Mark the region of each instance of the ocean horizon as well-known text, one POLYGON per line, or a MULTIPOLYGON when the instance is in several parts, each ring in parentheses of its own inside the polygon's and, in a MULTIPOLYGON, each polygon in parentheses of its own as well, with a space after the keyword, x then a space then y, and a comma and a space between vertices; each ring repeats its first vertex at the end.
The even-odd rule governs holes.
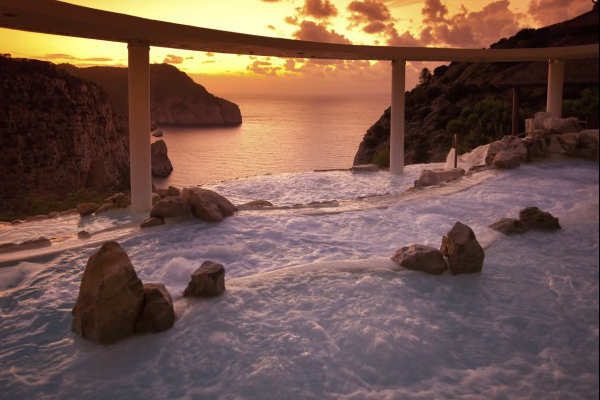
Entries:
POLYGON ((154 183, 160 187, 171 185, 180 187, 207 184, 251 176, 292 172, 304 172, 319 169, 350 168, 363 135, 369 127, 377 121, 389 104, 389 96, 373 94, 359 97, 350 97, 342 95, 316 96, 239 95, 226 97, 240 106, 243 122, 239 127, 161 127, 164 136, 153 140, 163 139, 167 143, 169 157, 174 167, 172 174, 166 179, 154 179, 154 183))

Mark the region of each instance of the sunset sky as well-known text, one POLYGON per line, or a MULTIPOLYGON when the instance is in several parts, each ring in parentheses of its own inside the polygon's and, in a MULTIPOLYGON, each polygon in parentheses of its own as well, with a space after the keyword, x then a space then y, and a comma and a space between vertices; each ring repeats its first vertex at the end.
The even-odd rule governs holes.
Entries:
MULTIPOLYGON (((432 0, 172 0, 70 0, 69 3, 155 19, 209 28, 276 37, 340 43, 380 45, 460 47, 482 48, 525 27, 537 27, 561 21, 592 9, 592 0, 539 0, 507 1, 472 0, 454 1, 432 0)), ((184 71, 215 94, 259 93, 308 93, 325 94, 334 91, 342 93, 387 93, 389 89, 389 62, 377 62, 285 59, 205 53, 152 47, 150 60, 155 63, 168 62, 184 71)), ((68 62, 79 66, 96 65, 127 65, 126 44, 30 33, 0 29, 0 53, 9 53, 14 57, 34 58, 59 63, 68 62)), ((411 88, 416 83, 418 71, 425 66, 433 67, 438 64, 412 63, 407 66, 407 87, 411 88)))

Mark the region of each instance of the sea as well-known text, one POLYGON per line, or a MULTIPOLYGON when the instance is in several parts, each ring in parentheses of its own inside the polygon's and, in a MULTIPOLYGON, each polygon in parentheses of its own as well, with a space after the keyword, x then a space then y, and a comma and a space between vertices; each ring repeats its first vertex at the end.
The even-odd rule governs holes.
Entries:
POLYGON ((389 105, 389 96, 372 94, 357 96, 332 95, 328 96, 272 96, 252 95, 226 96, 240 107, 243 123, 236 127, 187 128, 163 127, 163 140, 167 143, 168 155, 174 167, 172 174, 167 179, 154 179, 158 188, 170 185, 181 187, 208 184, 245 177, 290 172, 308 172, 317 169, 349 168, 364 134, 389 105))

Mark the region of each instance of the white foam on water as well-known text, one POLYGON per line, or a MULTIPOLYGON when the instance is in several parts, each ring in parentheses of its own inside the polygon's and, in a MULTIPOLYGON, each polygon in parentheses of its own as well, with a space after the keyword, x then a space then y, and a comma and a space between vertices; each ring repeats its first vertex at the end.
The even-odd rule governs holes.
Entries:
MULTIPOLYGON (((502 173, 464 190, 439 197, 422 197, 383 207, 326 215, 293 213, 241 213, 217 225, 189 221, 135 232, 120 238, 143 282, 165 282, 175 301, 178 319, 174 327, 163 333, 133 337, 111 346, 95 345, 70 332, 71 313, 85 264, 98 245, 60 252, 33 263, 22 263, 0 269, 0 339, 0 387, 5 398, 146 399, 150 398, 221 399, 338 399, 523 398, 596 398, 598 393, 598 165, 586 161, 528 165, 502 173), (487 251, 482 274, 433 276, 399 269, 388 260, 397 248, 416 242, 436 246, 457 219, 471 226, 487 251), (507 238, 486 227, 500 217, 516 217, 522 207, 535 205, 559 217, 563 229, 554 233, 532 232, 507 238), (185 299, 181 295, 191 272, 207 259, 223 263, 227 271, 227 291, 222 297, 206 300, 185 299)), ((243 195, 244 181, 233 181, 229 190, 243 195)), ((266 177, 255 184, 268 188, 274 178, 266 177)))

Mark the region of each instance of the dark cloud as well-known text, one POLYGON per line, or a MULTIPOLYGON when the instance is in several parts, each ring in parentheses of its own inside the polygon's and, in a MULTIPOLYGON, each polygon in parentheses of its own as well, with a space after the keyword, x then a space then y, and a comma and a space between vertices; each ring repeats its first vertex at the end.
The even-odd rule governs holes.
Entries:
POLYGON ((336 16, 338 12, 337 8, 328 0, 305 0, 303 7, 298 9, 299 14, 309 17, 313 17, 317 19, 326 19, 330 17, 336 16))
POLYGON ((299 23, 298 17, 297 17, 288 16, 284 18, 284 20, 285 22, 291 25, 298 25, 299 23))
POLYGON ((309 41, 324 42, 333 43, 352 44, 345 36, 334 31, 333 29, 329 30, 325 24, 321 23, 318 24, 312 21, 305 20, 300 23, 299 28, 293 35, 297 39, 309 41))
POLYGON ((352 14, 347 18, 355 25, 362 23, 371 23, 377 21, 382 22, 391 21, 392 19, 389 9, 382 0, 366 0, 362 1, 352 1, 347 8, 352 14))
POLYGON ((408 31, 403 32, 405 33, 399 34, 398 32, 393 25, 394 24, 389 24, 386 29, 387 33, 387 39, 386 43, 390 46, 423 46, 429 43, 420 38, 417 38, 412 34, 408 31))
POLYGON ((423 8, 422 9, 422 14, 424 18, 424 23, 436 23, 445 22, 448 11, 447 7, 438 0, 426 0, 423 8))
POLYGON ((183 63, 184 59, 183 57, 177 56, 172 54, 168 54, 163 60, 163 63, 174 64, 179 64, 183 63))
POLYGON ((542 25, 547 25, 559 22, 576 16, 591 10, 592 6, 592 2, 588 0, 531 0, 528 11, 534 20, 542 25))
POLYGON ((383 32, 386 28, 386 24, 380 21, 374 21, 363 27, 362 30, 367 33, 371 34, 383 32))

